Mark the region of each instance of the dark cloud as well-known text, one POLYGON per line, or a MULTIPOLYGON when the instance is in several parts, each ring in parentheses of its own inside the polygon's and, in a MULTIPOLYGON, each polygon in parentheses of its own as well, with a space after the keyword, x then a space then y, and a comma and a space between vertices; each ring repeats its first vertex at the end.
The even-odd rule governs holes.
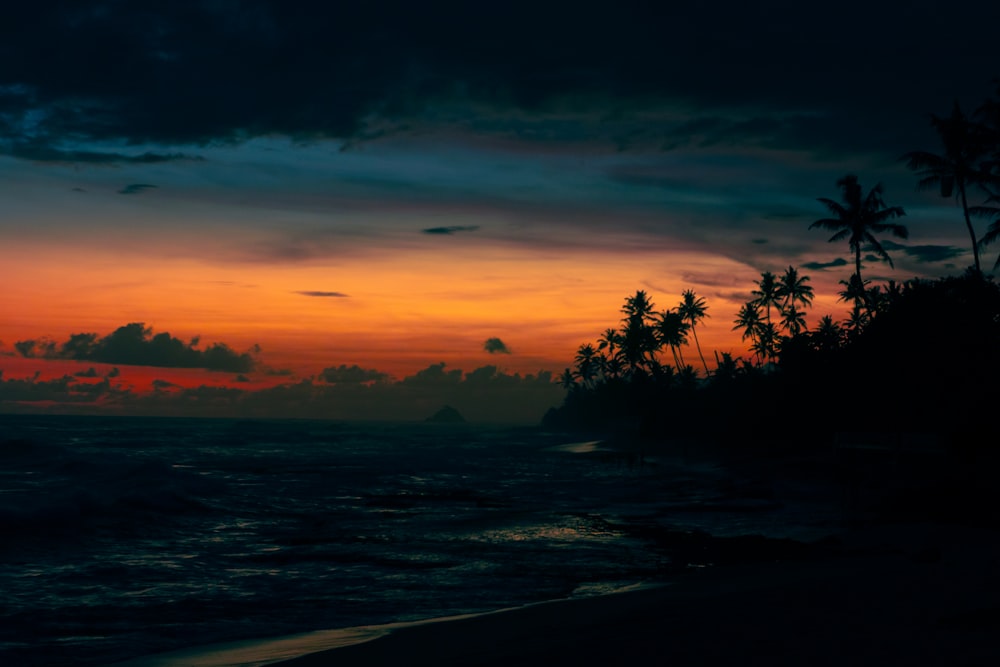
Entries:
POLYGON ((73 374, 75 377, 88 378, 95 378, 99 376, 95 368, 91 367, 84 371, 79 371, 73 374))
POLYGON ((160 379, 154 379, 150 382, 153 389, 157 391, 163 391, 168 389, 177 388, 181 386, 166 380, 160 379))
POLYGON ((344 293, 333 291, 296 291, 295 293, 303 296, 321 298, 345 298, 350 296, 344 293))
POLYGON ((450 235, 458 232, 475 231, 479 229, 479 226, 448 226, 428 228, 422 230, 424 234, 439 235, 450 235))
MULTIPOLYGON (((498 131, 506 131, 503 119, 570 108, 597 127, 614 122, 618 114, 679 100, 692 109, 681 125, 643 131, 662 135, 662 143, 685 141, 709 146, 733 141, 772 141, 780 145, 818 145, 833 151, 904 145, 926 124, 919 114, 946 108, 954 96, 978 95, 995 74, 995 26, 1000 24, 1000 6, 985 2, 968 11, 946 11, 930 0, 907 3, 848 1, 827 13, 799 0, 777 0, 764 6, 732 0, 710 3, 543 3, 512 0, 499 12, 479 3, 305 3, 259 0, 238 3, 197 0, 150 4, 121 1, 66 0, 54 3, 17 3, 7 8, 0 35, 0 131, 37 147, 59 146, 72 140, 121 141, 167 145, 235 141, 254 136, 367 138, 402 131, 441 109, 458 108, 457 117, 440 119, 449 126, 475 124, 470 115, 497 119, 498 131), (844 48, 843 36, 855 33, 859 15, 879 35, 844 48), (850 94, 832 95, 831 87, 850 81, 850 94)), ((560 126, 521 129, 518 139, 543 142, 561 139, 560 126)), ((97 156, 64 148, 62 159, 89 160, 97 156)), ((622 131, 622 145, 630 145, 631 135, 622 131)))
POLYGON ((510 354, 511 352, 505 343, 499 338, 495 337, 491 337, 484 342, 484 350, 491 354, 501 353, 504 354, 510 354))
POLYGON ((388 374, 372 369, 365 369, 355 365, 349 366, 341 365, 338 367, 330 367, 325 369, 320 373, 319 378, 328 383, 333 384, 357 384, 379 382, 386 382, 389 378, 388 374))
POLYGON ((899 251, 921 263, 931 263, 944 262, 967 253, 967 249, 954 246, 932 245, 902 245, 886 239, 880 243, 887 251, 899 251))
POLYGON ((157 185, 137 183, 135 184, 130 184, 125 186, 118 191, 118 194, 128 195, 139 194, 149 189, 157 188, 157 185))
POLYGON ((446 364, 444 361, 431 365, 424 369, 416 372, 413 376, 409 376, 401 380, 403 384, 418 386, 451 385, 456 385, 461 382, 464 373, 459 369, 445 371, 446 364))
POLYGON ((315 382, 308 380, 256 390, 223 386, 184 386, 181 382, 155 378, 149 385, 151 391, 139 392, 113 385, 105 378, 97 382, 80 382, 70 376, 44 381, 37 376, 20 379, 5 379, 0 370, 0 411, 50 411, 54 409, 84 413, 144 414, 148 415, 270 417, 422 421, 445 405, 452 405, 471 421, 490 422, 538 423, 545 411, 561 402, 566 394, 547 370, 534 375, 506 374, 492 364, 464 373, 460 369, 447 370, 440 362, 395 382, 379 371, 343 365, 324 371, 337 382, 315 382))
POLYGON ((250 352, 238 353, 223 343, 215 343, 204 349, 198 349, 198 338, 187 344, 165 332, 155 334, 142 323, 130 323, 101 338, 95 333, 72 334, 62 345, 46 339, 18 341, 14 347, 24 357, 58 358, 98 362, 102 363, 184 368, 198 368, 239 373, 252 371, 258 363, 251 352, 259 352, 256 348, 250 352))
POLYGON ((812 270, 824 270, 830 268, 836 268, 844 266, 848 264, 847 260, 843 258, 838 258, 830 262, 808 262, 801 265, 804 268, 812 270))
MULTIPOLYGON (((111 151, 74 150, 64 149, 51 145, 32 142, 12 141, 14 142, 0 140, 0 152, 18 158, 30 161, 71 164, 85 163, 96 165, 140 164, 152 164, 179 161, 203 161, 204 157, 180 153, 157 153, 147 152, 136 155, 132 155, 111 151)), ((82 188, 74 188, 74 191, 85 192, 82 188)))

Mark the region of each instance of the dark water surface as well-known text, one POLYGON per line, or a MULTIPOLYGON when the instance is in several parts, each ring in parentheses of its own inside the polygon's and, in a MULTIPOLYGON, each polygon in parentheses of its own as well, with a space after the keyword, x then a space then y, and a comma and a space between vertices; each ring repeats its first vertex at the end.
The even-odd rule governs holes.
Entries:
POLYGON ((214 642, 482 611, 560 597, 598 593, 658 577, 670 556, 628 526, 654 525, 732 535, 817 536, 829 527, 828 518, 797 508, 732 498, 732 481, 719 469, 659 461, 642 467, 577 446, 567 436, 535 429, 413 424, 361 424, 330 422, 0 416, 0 665, 102 665, 132 657, 214 642))

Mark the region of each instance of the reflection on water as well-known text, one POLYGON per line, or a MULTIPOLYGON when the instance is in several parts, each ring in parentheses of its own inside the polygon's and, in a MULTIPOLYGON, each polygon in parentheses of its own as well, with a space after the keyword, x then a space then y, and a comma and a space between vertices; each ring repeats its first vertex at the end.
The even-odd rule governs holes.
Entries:
POLYGON ((61 418, 5 418, 0 425, 18 446, 0 446, 0 577, 0 665, 87 666, 199 644, 484 611, 611 588, 658 577, 666 557, 638 526, 651 524, 719 532, 793 532, 807 525, 787 507, 748 508, 726 498, 717 470, 665 465, 628 467, 605 457, 577 455, 604 451, 602 441, 566 443, 560 436, 526 429, 439 429, 424 425, 352 425, 322 422, 61 418))

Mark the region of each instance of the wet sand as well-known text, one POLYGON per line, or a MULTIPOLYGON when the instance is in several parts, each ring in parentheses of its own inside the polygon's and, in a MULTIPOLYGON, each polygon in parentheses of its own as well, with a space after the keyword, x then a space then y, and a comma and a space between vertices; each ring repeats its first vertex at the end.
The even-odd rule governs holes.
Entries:
POLYGON ((243 643, 241 655, 217 653, 215 662, 196 662, 191 651, 186 661, 131 663, 150 665, 283 665, 289 667, 344 667, 384 665, 526 666, 533 665, 1000 665, 1000 536, 995 529, 921 523, 874 526, 848 533, 829 555, 804 561, 735 565, 686 571, 666 585, 602 596, 550 602, 481 615, 358 630, 365 641, 326 649, 303 634, 290 650, 310 653, 286 660, 265 649, 274 642, 243 643))

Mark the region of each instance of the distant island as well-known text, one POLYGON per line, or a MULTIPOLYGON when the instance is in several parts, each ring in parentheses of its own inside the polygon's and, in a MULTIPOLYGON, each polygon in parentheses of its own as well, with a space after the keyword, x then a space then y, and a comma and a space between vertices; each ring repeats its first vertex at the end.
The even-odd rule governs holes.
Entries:
POLYGON ((453 407, 446 405, 440 409, 434 414, 427 418, 425 421, 429 423, 466 423, 465 418, 453 407))

